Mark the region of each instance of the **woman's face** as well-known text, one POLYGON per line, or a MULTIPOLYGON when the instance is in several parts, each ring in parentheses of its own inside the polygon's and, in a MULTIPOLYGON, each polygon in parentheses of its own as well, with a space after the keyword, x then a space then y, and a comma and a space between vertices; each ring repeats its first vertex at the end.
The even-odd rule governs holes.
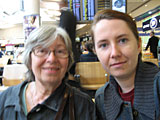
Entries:
POLYGON ((141 48, 140 41, 138 44, 134 35, 127 25, 126 22, 123 21, 118 19, 108 20, 104 19, 106 20, 100 20, 96 25, 94 30, 95 44, 95 49, 98 57, 104 69, 116 78, 127 78, 134 75, 135 73, 138 60, 138 55, 140 52, 141 48))
MULTIPOLYGON (((35 81, 38 81, 44 84, 48 83, 51 84, 61 84, 62 80, 64 77, 66 73, 68 66, 69 59, 68 57, 64 58, 60 58, 56 56, 58 55, 55 56, 54 52, 50 52, 50 54, 46 57, 42 57, 36 56, 32 51, 31 58, 31 68, 35 77, 35 81)), ((66 47, 62 38, 58 37, 57 38, 49 48, 41 49, 39 47, 34 49, 40 49, 40 53, 42 53, 47 49, 51 51, 59 50, 60 55, 61 54, 61 50, 65 50, 67 51, 66 47)), ((50 38, 48 39, 53 39, 51 38, 50 38)))

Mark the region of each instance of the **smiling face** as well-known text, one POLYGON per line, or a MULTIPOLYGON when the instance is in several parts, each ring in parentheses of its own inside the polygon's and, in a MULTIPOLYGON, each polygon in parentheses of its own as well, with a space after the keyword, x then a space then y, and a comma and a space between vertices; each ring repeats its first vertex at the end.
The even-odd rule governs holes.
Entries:
MULTIPOLYGON (((49 57, 42 57, 36 56, 32 51, 31 56, 31 68, 35 77, 35 81, 41 82, 43 84, 57 84, 57 85, 61 84, 62 80, 64 77, 66 73, 68 65, 69 58, 68 57, 64 58, 59 58, 53 54, 55 53, 53 52, 52 52, 47 56, 49 57)), ((51 51, 54 51, 58 49, 62 49, 62 50, 66 49, 66 47, 62 38, 61 37, 57 37, 55 41, 53 43, 48 49, 51 51)), ((53 38, 48 38, 51 39, 53 38)))
POLYGON ((95 25, 94 34, 95 49, 98 57, 105 70, 118 79, 128 78, 134 75, 136 71, 136 68, 138 60, 138 54, 140 53, 141 47, 140 43, 141 42, 137 43, 137 40, 132 32, 124 21, 118 19, 106 20, 108 19, 104 19, 102 20, 101 20, 95 25))

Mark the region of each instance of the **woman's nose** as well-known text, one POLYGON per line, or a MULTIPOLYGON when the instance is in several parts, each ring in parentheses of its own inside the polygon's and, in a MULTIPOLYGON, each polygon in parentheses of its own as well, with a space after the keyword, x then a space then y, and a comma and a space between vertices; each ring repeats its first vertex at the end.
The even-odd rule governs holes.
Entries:
POLYGON ((117 58, 121 56, 121 50, 120 46, 116 45, 112 45, 111 49, 112 47, 111 52, 111 58, 117 58))
POLYGON ((47 60, 52 61, 58 60, 57 59, 57 58, 54 52, 52 51, 51 51, 48 56, 47 58, 47 60))

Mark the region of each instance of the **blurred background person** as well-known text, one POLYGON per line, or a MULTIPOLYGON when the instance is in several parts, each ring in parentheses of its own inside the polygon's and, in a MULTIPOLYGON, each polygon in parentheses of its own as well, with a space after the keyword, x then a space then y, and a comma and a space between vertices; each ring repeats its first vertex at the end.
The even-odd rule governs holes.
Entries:
POLYGON ((150 46, 150 52, 153 53, 154 58, 157 58, 158 53, 157 52, 158 47, 157 49, 158 46, 159 38, 154 35, 156 34, 152 31, 151 31, 149 40, 145 49, 146 51, 150 46))
POLYGON ((76 62, 80 61, 79 60, 80 54, 77 50, 76 47, 75 37, 76 39, 76 29, 77 21, 76 17, 68 8, 68 1, 66 0, 60 0, 60 2, 58 2, 60 7, 61 12, 59 26, 65 29, 69 35, 70 39, 71 37, 72 45, 72 49, 74 57, 74 59, 75 63, 72 66, 70 70, 71 75, 73 75, 74 77, 75 71, 76 62))
POLYGON ((4 54, 0 48, 0 57, 1 59, 4 54))
POLYGON ((0 119, 3 120, 62 120, 60 119, 69 120, 77 120, 75 119, 84 120, 96 120, 95 111, 95 106, 93 102, 89 96, 73 88, 66 83, 68 79, 68 72, 73 62, 73 58, 72 47, 70 39, 67 33, 61 28, 53 26, 45 26, 36 29, 32 32, 28 38, 25 45, 24 56, 24 63, 27 67, 28 71, 26 75, 26 80, 20 84, 9 88, 5 91, 0 94, 0 119))
POLYGON ((81 54, 88 54, 88 52, 85 45, 86 41, 82 41, 81 44, 80 48, 81 52, 81 54))
POLYGON ((94 48, 93 43, 89 42, 86 42, 85 45, 85 47, 88 52, 85 54, 81 54, 80 58, 80 62, 97 62, 98 60, 97 56, 94 52, 93 50, 94 48))

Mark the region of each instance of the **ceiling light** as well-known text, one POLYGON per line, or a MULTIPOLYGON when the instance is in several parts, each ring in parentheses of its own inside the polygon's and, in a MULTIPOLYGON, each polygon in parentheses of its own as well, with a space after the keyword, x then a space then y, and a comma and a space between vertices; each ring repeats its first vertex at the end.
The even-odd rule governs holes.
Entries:
POLYGON ((152 14, 152 11, 149 11, 148 14, 152 14))

